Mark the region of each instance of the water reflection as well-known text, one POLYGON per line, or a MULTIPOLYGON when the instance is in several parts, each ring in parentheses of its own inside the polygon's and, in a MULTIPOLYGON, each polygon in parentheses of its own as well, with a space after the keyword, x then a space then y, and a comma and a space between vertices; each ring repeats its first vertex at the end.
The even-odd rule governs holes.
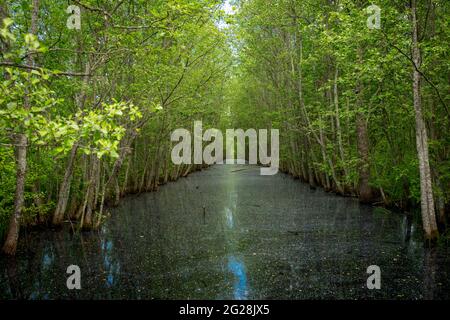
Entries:
POLYGON ((247 277, 245 267, 241 260, 236 259, 234 256, 230 256, 228 260, 228 270, 234 275, 235 279, 233 287, 234 299, 239 300, 246 300, 248 292, 247 283, 247 277))
POLYGON ((231 229, 234 227, 233 214, 230 208, 226 207, 225 209, 226 223, 227 227, 231 229))
POLYGON ((52 264, 54 259, 54 257, 53 253, 49 252, 51 253, 45 253, 42 260, 42 266, 44 270, 49 268, 52 264))
POLYGON ((114 283, 115 275, 120 273, 120 263, 118 262, 113 262, 112 254, 113 244, 111 240, 101 240, 101 246, 104 259, 104 263, 103 264, 105 269, 106 277, 106 283, 108 287, 110 287, 114 285, 114 283))
POLYGON ((239 245, 241 241, 240 236, 240 230, 235 230, 235 216, 237 216, 238 208, 238 191, 236 187, 236 180, 233 175, 228 175, 226 179, 226 193, 228 197, 224 211, 227 230, 225 233, 227 249, 229 253, 227 261, 227 269, 232 274, 234 279, 232 287, 233 289, 232 298, 239 300, 247 299, 248 291, 248 285, 246 268, 242 259, 239 259, 234 255, 239 254, 239 245))
POLYGON ((436 284, 437 262, 437 253, 435 249, 426 250, 424 258, 424 277, 423 281, 424 299, 430 300, 435 298, 436 290, 436 284))

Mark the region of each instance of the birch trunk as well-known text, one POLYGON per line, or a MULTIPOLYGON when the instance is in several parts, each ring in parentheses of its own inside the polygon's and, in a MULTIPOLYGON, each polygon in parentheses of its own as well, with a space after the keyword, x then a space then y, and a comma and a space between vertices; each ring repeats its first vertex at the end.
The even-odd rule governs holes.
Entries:
POLYGON ((429 160, 428 141, 427 132, 422 112, 420 89, 420 82, 421 76, 418 70, 421 63, 421 56, 419 48, 418 39, 417 13, 416 0, 411 0, 411 7, 412 33, 412 57, 414 65, 413 68, 413 97, 415 113, 416 129, 416 144, 419 162, 421 197, 421 209, 423 226, 427 240, 434 240, 438 235, 438 230, 436 220, 432 186, 431 174, 429 160))

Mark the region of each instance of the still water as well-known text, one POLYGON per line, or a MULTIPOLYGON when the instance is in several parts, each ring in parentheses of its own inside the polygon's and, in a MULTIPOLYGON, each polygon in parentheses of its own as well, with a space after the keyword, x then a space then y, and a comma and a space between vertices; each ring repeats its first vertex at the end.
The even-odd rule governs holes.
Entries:
POLYGON ((111 210, 111 217, 97 232, 74 234, 64 231, 45 231, 23 232, 16 258, 0 257, 0 299, 290 299, 450 299, 450 250, 446 248, 425 249, 421 243, 421 228, 404 215, 362 205, 355 199, 334 196, 319 189, 311 190, 309 186, 280 173, 274 176, 260 176, 258 167, 239 165, 218 165, 161 187, 159 191, 125 198, 117 208, 111 210), (378 265, 381 269, 381 290, 368 290, 366 284, 368 275, 366 271, 369 265, 378 265), (81 268, 81 290, 68 290, 66 268, 73 264, 81 268))

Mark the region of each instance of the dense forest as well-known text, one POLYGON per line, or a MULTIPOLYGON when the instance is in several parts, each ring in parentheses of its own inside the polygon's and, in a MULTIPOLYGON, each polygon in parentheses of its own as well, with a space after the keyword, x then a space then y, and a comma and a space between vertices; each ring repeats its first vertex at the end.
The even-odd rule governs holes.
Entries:
POLYGON ((202 120, 204 128, 280 129, 280 169, 310 184, 338 194, 359 197, 360 202, 399 208, 408 212, 420 210, 426 239, 433 240, 444 233, 450 209, 450 146, 449 83, 450 3, 446 0, 378 0, 376 5, 381 8, 379 26, 368 28, 368 20, 375 10, 366 10, 372 3, 360 0, 232 0, 233 12, 225 12, 220 0, 87 0, 60 2, 45 0, 0 0, 0 128, 0 239, 4 240, 3 252, 15 254, 20 229, 41 225, 51 227, 68 223, 73 230, 97 228, 107 217, 107 206, 117 205, 123 195, 157 190, 160 185, 201 169, 203 165, 174 165, 169 157, 172 146, 170 134, 175 128, 192 128, 195 120, 202 120))
POLYGON ((0 223, 2 240, 6 236, 4 251, 12 254, 15 250, 20 226, 43 224, 59 225, 68 219, 78 222, 78 228, 88 229, 99 225, 105 214, 104 206, 107 202, 116 203, 122 194, 155 190, 159 184, 188 174, 195 166, 173 166, 170 160, 170 132, 175 128, 192 126, 192 119, 202 119, 205 125, 218 123, 223 88, 226 78, 229 55, 225 38, 214 23, 220 14, 217 1, 90 1, 74 1, 80 8, 80 30, 67 28, 66 21, 69 16, 65 9, 70 5, 51 1, 35 0, 31 1, 3 1, 1 8, 3 23, 2 31, 1 133, 0 162, 1 170, 0 223))

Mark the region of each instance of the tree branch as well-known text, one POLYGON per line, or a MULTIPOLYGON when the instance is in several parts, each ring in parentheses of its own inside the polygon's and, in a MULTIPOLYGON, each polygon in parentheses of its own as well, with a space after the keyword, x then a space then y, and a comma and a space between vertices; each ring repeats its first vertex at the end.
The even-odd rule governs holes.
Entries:
POLYGON ((110 19, 113 20, 113 19, 110 13, 103 9, 95 7, 92 7, 88 5, 84 4, 77 0, 73 0, 73 2, 90 11, 101 13, 103 14, 110 19))
POLYGON ((450 116, 450 114, 449 110, 440 93, 438 89, 419 68, 411 57, 405 53, 399 48, 390 41, 386 33, 382 30, 381 31, 389 45, 396 49, 399 53, 408 59, 412 64, 415 69, 425 80, 434 90, 436 93, 448 116, 450 116))
MULTIPOLYGON (((35 70, 40 71, 46 68, 32 66, 28 65, 24 65, 16 64, 8 62, 0 62, 0 66, 10 67, 23 69, 30 70, 35 70)), ((55 75, 60 76, 58 75, 65 76, 90 76, 91 74, 80 73, 68 72, 55 71, 49 70, 55 75)))

